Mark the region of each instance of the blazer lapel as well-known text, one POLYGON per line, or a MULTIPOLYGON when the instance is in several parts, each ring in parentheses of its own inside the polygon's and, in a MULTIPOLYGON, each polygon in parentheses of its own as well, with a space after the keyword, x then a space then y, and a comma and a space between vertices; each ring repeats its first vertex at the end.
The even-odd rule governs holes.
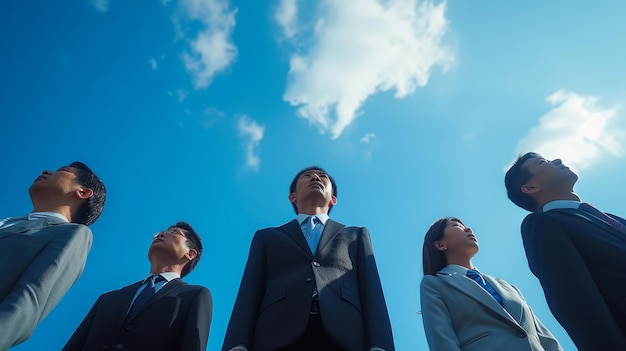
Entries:
POLYGON ((320 252, 327 244, 331 242, 341 229, 342 229, 346 226, 330 219, 329 218, 325 225, 317 248, 316 253, 320 252))
POLYGON ((301 228, 298 222, 295 219, 285 224, 280 227, 287 235, 289 237, 302 249, 311 257, 314 257, 307 243, 301 228))
POLYGON ((128 322, 127 317, 130 307, 132 301, 137 290, 143 283, 143 280, 136 283, 125 287, 120 290, 120 294, 119 305, 120 306, 118 314, 119 325, 124 325, 128 322))
POLYGON ((502 296, 504 308, 507 313, 518 323, 521 322, 522 312, 522 305, 516 302, 517 298, 513 299, 512 294, 515 294, 515 292, 511 292, 509 288, 502 285, 495 279, 489 275, 483 274, 485 281, 489 284, 502 296))
POLYGON ((626 233, 618 229, 612 225, 592 214, 578 209, 567 209, 555 209, 550 211, 556 211, 581 218, 592 223, 597 226, 603 229, 615 237, 623 242, 626 242, 626 233))
MULTIPOLYGON (((180 286, 185 283, 179 278, 170 281, 157 292, 153 297, 149 299, 141 309, 135 315, 131 320, 127 320, 128 323, 133 319, 140 315, 145 310, 160 299, 170 294, 171 292, 176 290, 180 286)), ((134 291, 136 292, 136 289, 140 286, 137 286, 134 291)), ((130 301, 127 306, 130 307, 130 301)), ((139 285, 140 285, 144 282, 140 282, 139 285)), ((131 297, 131 300, 134 295, 134 293, 131 297)))
POLYGON ((521 328, 515 319, 485 290, 477 283, 466 277, 450 270, 445 267, 438 274, 445 282, 454 288, 464 293, 470 297, 476 300, 503 319, 521 328))

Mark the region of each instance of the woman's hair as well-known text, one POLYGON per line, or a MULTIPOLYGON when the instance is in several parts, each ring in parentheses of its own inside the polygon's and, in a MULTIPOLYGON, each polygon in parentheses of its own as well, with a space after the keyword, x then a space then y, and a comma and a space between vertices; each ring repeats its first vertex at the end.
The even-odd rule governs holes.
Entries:
POLYGON ((430 227, 425 235, 423 247, 423 271, 424 275, 434 275, 447 265, 447 258, 444 251, 441 251, 436 248, 434 242, 443 239, 445 228, 450 221, 458 221, 459 223, 463 223, 461 220, 453 217, 444 217, 435 221, 430 227))

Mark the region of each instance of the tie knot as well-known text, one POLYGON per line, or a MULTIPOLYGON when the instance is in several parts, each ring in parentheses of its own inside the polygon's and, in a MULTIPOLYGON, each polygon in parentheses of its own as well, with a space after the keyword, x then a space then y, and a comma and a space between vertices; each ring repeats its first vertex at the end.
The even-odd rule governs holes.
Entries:
POLYGON ((160 282, 165 280, 166 279, 162 276, 158 274, 154 274, 156 275, 153 275, 148 278, 149 284, 153 285, 160 282))

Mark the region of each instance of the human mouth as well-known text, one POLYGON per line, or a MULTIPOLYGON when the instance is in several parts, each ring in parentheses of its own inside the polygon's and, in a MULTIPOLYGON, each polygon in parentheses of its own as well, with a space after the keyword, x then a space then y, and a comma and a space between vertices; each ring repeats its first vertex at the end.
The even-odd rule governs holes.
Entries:
POLYGON ((477 239, 475 235, 471 234, 470 233, 467 237, 476 242, 477 242, 477 239))

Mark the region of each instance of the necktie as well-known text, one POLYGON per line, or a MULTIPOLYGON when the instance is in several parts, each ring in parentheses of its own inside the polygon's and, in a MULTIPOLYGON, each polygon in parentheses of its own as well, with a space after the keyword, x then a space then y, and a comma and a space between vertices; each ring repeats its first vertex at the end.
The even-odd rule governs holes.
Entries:
POLYGON ((166 279, 160 275, 152 275, 148 280, 147 284, 143 290, 139 294, 136 298, 128 314, 128 317, 131 318, 135 316, 139 312, 149 299, 155 295, 155 284, 166 279))
POLYGON ((492 286, 488 284, 480 274, 480 273, 475 270, 468 270, 467 273, 467 277, 475 281, 485 290, 501 305, 503 305, 503 301, 501 296, 492 286))
POLYGON ((321 222, 316 216, 311 216, 306 218, 307 219, 303 222, 302 229, 304 234, 307 242, 310 248, 312 253, 315 254, 317 246, 319 242, 320 232, 321 227, 321 222))
POLYGON ((588 203, 582 203, 579 205, 579 209, 595 216, 612 226, 620 231, 624 232, 626 229, 622 223, 609 216, 605 213, 599 210, 595 207, 588 203))

